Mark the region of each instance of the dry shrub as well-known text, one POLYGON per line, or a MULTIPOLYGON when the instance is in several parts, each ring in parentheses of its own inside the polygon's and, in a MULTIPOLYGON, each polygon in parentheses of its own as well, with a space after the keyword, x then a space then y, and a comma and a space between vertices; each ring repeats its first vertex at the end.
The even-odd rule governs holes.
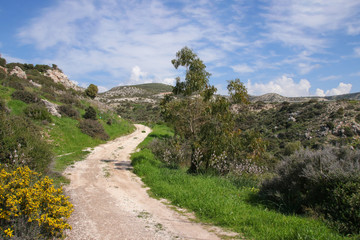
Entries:
POLYGON ((343 148, 339 149, 331 147, 327 147, 319 151, 301 150, 290 156, 285 158, 277 169, 277 176, 263 183, 259 194, 270 203, 282 211, 296 213, 305 213, 309 209, 318 216, 325 219, 342 233, 351 234, 360 234, 360 151, 343 148))
POLYGON ((12 95, 11 95, 13 99, 20 100, 24 102, 29 104, 30 103, 34 103, 39 102, 39 99, 37 95, 33 93, 26 91, 22 90, 18 90, 14 92, 13 91, 12 95))
POLYGON ((72 118, 79 119, 80 117, 80 115, 78 111, 71 106, 73 105, 62 105, 58 107, 60 114, 63 116, 71 117, 72 118))
POLYGON ((105 132, 104 128, 101 124, 101 123, 95 120, 89 119, 85 119, 81 121, 80 120, 79 127, 82 132, 94 138, 98 138, 102 140, 107 140, 109 139, 109 135, 105 132))

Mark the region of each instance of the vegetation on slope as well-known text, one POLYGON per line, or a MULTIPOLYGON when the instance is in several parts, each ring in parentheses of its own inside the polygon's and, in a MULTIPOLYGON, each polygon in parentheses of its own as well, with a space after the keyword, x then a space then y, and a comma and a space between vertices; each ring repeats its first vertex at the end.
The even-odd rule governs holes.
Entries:
MULTIPOLYGON (((0 68, 0 210, 0 237, 6 239, 14 237, 21 239, 52 239, 56 237, 63 237, 63 230, 71 228, 66 222, 72 211, 72 206, 62 192, 62 188, 55 188, 52 181, 48 176, 55 179, 62 178, 61 173, 67 166, 84 157, 87 153, 84 148, 93 147, 108 140, 130 132, 134 127, 129 123, 122 119, 99 103, 87 98, 84 93, 72 89, 68 89, 63 85, 55 82, 50 78, 45 76, 44 72, 49 69, 57 69, 56 65, 52 67, 44 65, 21 64, 17 63, 7 64, 5 60, 0 58, 7 69, 0 68), (7 74, 18 66, 25 72, 28 79, 7 74), (44 177, 40 175, 49 175, 44 177)), ((95 91, 89 97, 94 97, 95 91)))
POLYGON ((187 173, 186 169, 182 168, 175 169, 164 162, 159 161, 151 151, 149 143, 155 139, 161 139, 168 141, 173 135, 172 130, 162 125, 156 125, 151 133, 141 146, 141 151, 133 154, 131 158, 135 173, 142 177, 143 181, 151 188, 151 193, 156 197, 169 199, 176 206, 183 207, 195 212, 196 216, 200 218, 200 220, 215 224, 232 230, 250 239, 320 239, 350 239, 342 236, 330 229, 321 221, 294 215, 285 215, 269 209, 260 203, 257 196, 258 190, 258 182, 246 176, 238 177, 233 176, 221 177, 208 174, 200 174, 195 175, 187 173))

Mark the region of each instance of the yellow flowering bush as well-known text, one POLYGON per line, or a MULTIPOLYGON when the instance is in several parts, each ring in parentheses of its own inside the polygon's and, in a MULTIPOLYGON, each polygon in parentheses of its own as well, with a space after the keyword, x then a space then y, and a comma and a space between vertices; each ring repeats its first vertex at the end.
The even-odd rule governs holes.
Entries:
POLYGON ((0 238, 6 238, 18 237, 22 239, 45 239, 60 238, 64 237, 64 230, 72 228, 66 221, 70 216, 73 210, 73 206, 68 199, 63 193, 62 188, 56 189, 53 185, 53 181, 48 177, 41 178, 40 174, 34 171, 30 170, 27 166, 23 167, 19 167, 15 170, 11 172, 7 171, 0 166, 0 238))

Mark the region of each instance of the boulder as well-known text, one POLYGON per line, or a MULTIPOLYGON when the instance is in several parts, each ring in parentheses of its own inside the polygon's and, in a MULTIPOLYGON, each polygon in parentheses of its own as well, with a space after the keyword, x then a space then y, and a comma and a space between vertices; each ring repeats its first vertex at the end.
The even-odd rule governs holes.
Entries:
POLYGON ((16 66, 15 66, 13 70, 10 73, 10 75, 15 75, 20 78, 25 79, 27 79, 27 75, 26 74, 20 67, 16 66))

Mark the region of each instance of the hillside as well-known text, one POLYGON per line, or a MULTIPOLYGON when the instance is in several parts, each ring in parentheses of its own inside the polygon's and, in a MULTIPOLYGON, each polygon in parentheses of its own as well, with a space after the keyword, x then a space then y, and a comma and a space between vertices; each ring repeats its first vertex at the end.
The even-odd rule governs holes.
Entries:
POLYGON ((250 101, 252 102, 256 102, 260 101, 265 102, 274 102, 272 103, 279 102, 285 102, 283 101, 290 102, 304 102, 308 101, 312 99, 315 99, 319 101, 325 101, 346 100, 360 100, 360 92, 356 93, 354 93, 339 95, 332 96, 318 97, 313 96, 309 97, 287 97, 274 93, 268 93, 263 95, 257 96, 250 96, 250 101))
POLYGON ((35 170, 52 176, 62 178, 59 173, 68 165, 82 158, 87 152, 83 150, 129 132, 134 127, 126 121, 120 118, 106 105, 95 99, 91 99, 84 93, 84 89, 74 83, 56 66, 13 63, 6 64, 6 60, 1 57, 0 72, 0 127, 1 131, 0 136, 0 163, 12 167, 26 165, 35 170))

